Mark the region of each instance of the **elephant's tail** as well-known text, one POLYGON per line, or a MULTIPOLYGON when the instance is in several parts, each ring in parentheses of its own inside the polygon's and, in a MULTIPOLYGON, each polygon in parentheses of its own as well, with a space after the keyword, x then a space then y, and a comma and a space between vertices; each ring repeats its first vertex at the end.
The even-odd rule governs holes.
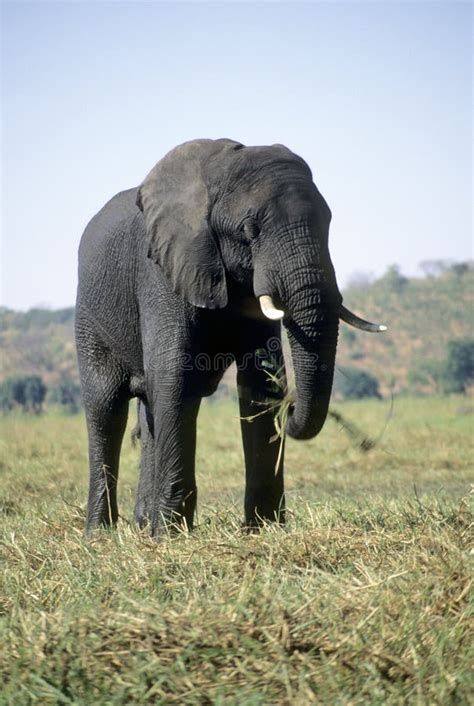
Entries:
POLYGON ((140 399, 137 399, 137 419, 136 424, 133 428, 131 432, 131 437, 132 445, 136 447, 137 441, 141 439, 141 435, 140 414, 140 407, 141 403, 140 399))

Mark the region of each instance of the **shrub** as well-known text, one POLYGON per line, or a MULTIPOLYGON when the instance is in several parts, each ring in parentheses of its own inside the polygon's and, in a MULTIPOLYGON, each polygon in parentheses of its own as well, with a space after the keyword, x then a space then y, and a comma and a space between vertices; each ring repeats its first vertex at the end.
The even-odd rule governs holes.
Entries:
POLYGON ((356 368, 350 368, 346 367, 340 369, 335 381, 335 391, 341 395, 344 399, 381 398, 378 381, 374 376, 367 372, 356 368))
POLYGON ((447 355, 444 364, 443 376, 445 392, 459 392, 464 393, 469 385, 474 384, 474 339, 465 339, 463 340, 452 340, 448 342, 447 349, 447 355))
POLYGON ((81 407, 81 392, 80 385, 64 374, 58 384, 52 387, 49 396, 49 402, 56 404, 64 408, 64 410, 71 414, 75 414, 78 413, 81 407))
POLYGON ((4 411, 11 411, 17 407, 21 408, 23 412, 28 412, 38 414, 42 411, 42 407, 46 393, 46 387, 40 376, 11 377, 5 380, 0 386, 0 408, 4 411))
POLYGON ((439 394, 443 392, 444 388, 443 376, 444 374, 442 361, 431 359, 421 358, 414 361, 408 372, 408 383, 412 392, 417 393, 434 393, 439 394))

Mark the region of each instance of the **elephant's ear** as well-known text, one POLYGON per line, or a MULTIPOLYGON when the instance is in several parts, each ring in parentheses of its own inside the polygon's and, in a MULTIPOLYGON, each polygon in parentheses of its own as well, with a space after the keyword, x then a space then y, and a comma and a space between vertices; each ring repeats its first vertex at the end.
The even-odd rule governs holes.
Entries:
POLYGON ((179 146, 166 155, 152 170, 141 185, 137 198, 137 205, 143 212, 149 239, 148 256, 161 266, 171 283, 173 290, 195 306, 213 309, 225 307, 228 299, 224 264, 209 224, 210 206, 209 185, 204 178, 203 169, 209 174, 209 160, 215 162, 217 172, 223 166, 222 152, 235 149, 236 143, 229 140, 196 140, 179 146))

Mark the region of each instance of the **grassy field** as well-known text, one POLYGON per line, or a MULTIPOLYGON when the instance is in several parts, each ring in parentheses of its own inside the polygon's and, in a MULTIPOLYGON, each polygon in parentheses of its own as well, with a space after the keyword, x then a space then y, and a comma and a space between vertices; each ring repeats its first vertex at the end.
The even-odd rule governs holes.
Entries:
POLYGON ((87 484, 85 427, 82 417, 4 418, 0 420, 1 495, 0 500, 1 548, 0 638, 1 704, 238 704, 244 706, 275 704, 469 704, 474 690, 469 633, 471 498, 474 416, 458 413, 467 400, 397 399, 387 424, 388 401, 339 404, 336 408, 373 438, 382 437, 373 450, 366 454, 330 419, 320 437, 310 442, 289 442, 287 452, 288 528, 267 527, 258 535, 243 535, 240 529, 243 486, 243 469, 237 408, 229 402, 204 404, 200 417, 198 449, 199 516, 197 530, 155 544, 130 524, 139 453, 127 439, 123 451, 119 497, 122 519, 116 531, 103 531, 89 543, 83 537, 84 504, 87 484))

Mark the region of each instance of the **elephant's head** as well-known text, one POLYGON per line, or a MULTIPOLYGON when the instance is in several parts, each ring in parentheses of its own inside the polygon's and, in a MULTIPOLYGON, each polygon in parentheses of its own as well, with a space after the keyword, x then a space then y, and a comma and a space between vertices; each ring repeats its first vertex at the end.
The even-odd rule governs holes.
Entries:
POLYGON ((260 301, 263 314, 272 319, 283 318, 291 345, 297 394, 293 412, 286 431, 295 438, 311 438, 320 432, 326 418, 333 378, 339 318, 369 330, 382 330, 378 326, 360 320, 343 307, 328 249, 328 234, 331 217, 330 209, 314 184, 308 165, 284 146, 246 147, 234 141, 224 140, 196 140, 175 148, 154 167, 139 189, 137 204, 143 212, 150 241, 148 254, 167 274, 174 290, 195 306, 209 308, 223 308, 228 305, 230 284, 249 289, 260 301))

